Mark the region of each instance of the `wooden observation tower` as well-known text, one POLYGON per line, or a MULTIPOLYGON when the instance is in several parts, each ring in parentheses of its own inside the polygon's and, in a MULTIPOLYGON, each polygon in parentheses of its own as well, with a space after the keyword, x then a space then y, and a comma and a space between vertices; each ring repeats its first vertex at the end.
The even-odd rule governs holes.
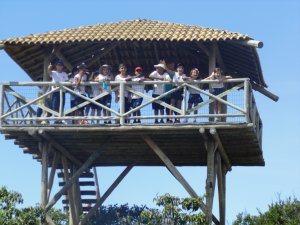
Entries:
MULTIPOLYGON (((31 78, 33 82, 2 82, 0 90, 0 103, 1 133, 8 139, 14 139, 16 144, 26 153, 30 153, 42 166, 41 204, 48 212, 64 194, 65 202, 70 211, 71 225, 85 224, 132 168, 136 166, 165 166, 193 198, 199 196, 175 167, 177 166, 207 166, 206 191, 206 202, 202 203, 201 208, 206 215, 208 222, 225 225, 226 174, 234 166, 265 166, 262 151, 262 124, 252 91, 253 89, 276 101, 278 97, 267 91, 256 49, 262 47, 262 43, 239 33, 187 25, 145 20, 133 20, 104 24, 100 24, 9 39, 0 42, 0 46, 31 78), (129 75, 135 66, 142 66, 145 74, 150 74, 159 60, 170 57, 185 65, 186 74, 194 67, 199 68, 202 75, 210 75, 215 67, 220 67, 234 78, 225 81, 226 91, 216 96, 209 93, 207 85, 216 81, 196 81, 203 84, 204 88, 197 88, 190 82, 178 83, 176 88, 156 98, 151 97, 151 86, 168 82, 148 81, 143 82, 148 92, 139 92, 131 88, 134 82, 119 82, 115 81, 110 83, 112 89, 92 98, 81 96, 76 93, 71 83, 51 83, 46 69, 52 60, 59 59, 64 61, 67 72, 84 61, 91 70, 97 70, 103 63, 111 65, 116 75, 118 63, 128 64, 129 75), (104 117, 88 116, 76 117, 71 114, 80 107, 84 107, 92 103, 105 109, 97 100, 118 90, 120 94, 120 101, 107 109, 112 115, 104 117), (126 168, 102 196, 98 191, 98 182, 94 168, 103 166, 126 166, 126 168), (181 119, 181 124, 154 124, 154 118, 165 120, 168 116, 155 116, 150 108, 153 101, 178 113, 171 117, 181 119), (132 113, 138 108, 125 112, 124 107, 124 91, 136 94, 144 99, 140 108, 142 115, 133 117, 132 113), (182 88, 184 100, 180 109, 174 107, 164 102, 163 98, 182 88), (66 96, 65 108, 61 102, 57 112, 46 104, 39 104, 50 99, 53 92, 59 92, 61 100, 64 92, 66 96), (204 101, 191 109, 187 109, 188 89, 194 89, 200 93, 204 101), (63 178, 62 187, 57 193, 51 193, 54 178, 57 170, 61 170, 59 177, 63 178), (212 211, 214 193, 216 186, 218 190, 219 218, 215 217, 212 211), (71 95, 79 96, 84 100, 80 105, 71 108, 68 101, 71 95), (60 121, 88 120, 90 124, 55 124, 53 120, 60 121), (222 114, 215 115, 212 105, 215 101, 223 104, 222 114), (52 116, 36 117, 37 106, 52 116), (124 123, 129 119, 141 119, 142 123, 124 123), (48 87, 55 87, 50 91, 37 95, 39 88, 51 90, 48 87), (94 190, 82 190, 83 185, 93 185, 94 190), (94 195, 94 199, 83 199, 86 194, 94 195), (81 178, 95 179, 92 181, 80 181, 81 178), (108 119, 113 120, 112 124, 103 123, 108 119), (84 211, 84 218, 79 219, 84 211), (193 114, 197 109, 199 114, 193 114), (215 117, 222 118, 216 121, 215 117)), ((90 86, 100 84, 93 82, 87 82, 81 85, 90 86)), ((51 218, 47 215, 47 224, 53 224, 51 218)))

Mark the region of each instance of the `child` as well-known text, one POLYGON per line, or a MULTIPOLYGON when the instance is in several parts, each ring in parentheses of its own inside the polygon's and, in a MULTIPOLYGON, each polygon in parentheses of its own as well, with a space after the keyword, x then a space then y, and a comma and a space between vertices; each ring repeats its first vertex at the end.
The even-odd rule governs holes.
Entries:
MULTIPOLYGON (((95 79, 96 82, 101 82, 102 84, 100 88, 101 92, 102 93, 111 91, 111 86, 106 84, 110 83, 109 82, 114 80, 114 78, 111 72, 111 66, 106 64, 103 64, 99 69, 99 74, 95 79)), ((99 100, 101 104, 107 106, 105 107, 111 108, 111 101, 112 97, 111 94, 109 94, 103 97, 99 100)), ((111 112, 105 109, 103 109, 103 115, 104 117, 108 116, 109 117, 111 116, 111 112)), ((107 122, 105 119, 104 124, 111 124, 111 121, 110 118, 107 122)))
MULTIPOLYGON (((64 82, 68 81, 68 77, 66 73, 63 71, 64 65, 63 61, 62 60, 58 60, 55 64, 55 66, 56 70, 53 70, 53 66, 50 62, 50 64, 48 67, 48 73, 51 78, 52 78, 52 82, 64 82)), ((61 92, 57 91, 53 93, 52 92, 52 96, 51 109, 58 112, 59 111, 60 103, 60 93, 61 92)), ((63 92, 63 98, 62 107, 62 111, 64 111, 65 97, 65 92, 63 92)), ((54 122, 56 123, 60 123, 62 122, 56 121, 54 122)), ((54 87, 50 88, 52 89, 52 90, 56 88, 54 87)), ((48 116, 51 116, 49 113, 48 116)))
MULTIPOLYGON (((127 75, 127 69, 126 65, 122 63, 122 64, 119 65, 119 70, 120 74, 117 75, 115 79, 117 81, 129 81, 131 80, 131 76, 129 75, 127 75)), ((124 113, 128 112, 129 111, 131 99, 130 98, 129 92, 125 90, 124 93, 125 109, 124 113)), ((115 102, 117 103, 119 101, 120 95, 119 91, 117 91, 116 94, 115 102)), ((129 123, 129 120, 127 119, 125 119, 125 123, 129 123)))
MULTIPOLYGON (((69 81, 70 83, 74 83, 74 78, 75 76, 78 72, 78 68, 76 67, 74 67, 69 75, 69 81)), ((76 106, 75 103, 75 97, 76 97, 75 95, 70 93, 70 107, 71 109, 76 106)), ((71 117, 75 116, 75 111, 72 112, 67 115, 69 116, 73 116, 71 117)), ((73 124, 74 122, 73 120, 69 120, 69 123, 73 124)))
MULTIPOLYGON (((168 58, 170 59, 162 60, 159 62, 165 65, 164 66, 166 70, 168 77, 167 75, 166 80, 171 81, 172 83, 175 73, 176 69, 175 68, 175 62, 172 58, 168 58)), ((175 86, 171 83, 169 84, 165 84, 164 91, 165 92, 167 92, 173 89, 174 87, 175 86)), ((170 105, 171 105, 172 94, 170 94, 164 97, 164 102, 170 105)), ((170 115, 170 110, 167 106, 166 109, 166 115, 170 115)), ((167 122, 170 123, 172 123, 172 120, 168 118, 167 117, 167 122)))
MULTIPOLYGON (((99 84, 92 84, 91 87, 91 94, 90 92, 89 96, 91 99, 99 95, 100 95, 100 89, 99 84)), ((101 115, 101 107, 93 103, 90 104, 91 112, 91 116, 95 117, 95 110, 97 114, 97 117, 100 117, 101 115)), ((94 80, 98 77, 98 73, 92 72, 89 78, 89 81, 96 81, 94 80)), ((94 124, 94 120, 91 120, 91 123, 94 124)), ((99 99, 96 101, 100 103, 100 100, 99 99)), ((97 123, 99 123, 99 120, 97 120, 97 123)))
MULTIPOLYGON (((177 107, 175 108, 181 109, 181 103, 183 99, 183 89, 179 89, 171 94, 171 105, 177 107)), ((173 78, 171 81, 175 83, 178 82, 182 82, 188 79, 184 73, 184 69, 183 64, 179 63, 177 66, 177 72, 174 73, 173 78)), ((177 118, 173 121, 176 123, 180 123, 180 119, 177 118)), ((168 115, 172 116, 173 112, 174 111, 170 110, 170 114, 168 115)), ((176 88, 179 86, 177 85, 176 85, 172 88, 176 88)), ((175 111, 175 115, 178 115, 177 111, 176 113, 175 111)), ((169 122, 171 123, 172 121, 170 118, 169 122)), ((169 71, 169 74, 173 72, 171 71, 169 71)))
MULTIPOLYGON (((198 105, 199 103, 203 102, 203 100, 199 92, 200 91, 194 90, 196 89, 189 88, 189 93, 188 106, 188 110, 190 110, 194 105, 194 107, 198 105)), ((199 76, 199 70, 196 68, 195 68, 190 71, 190 80, 193 81, 197 81, 199 76)), ((197 84, 189 84, 197 88, 201 88, 201 86, 198 82, 197 84)), ((194 115, 198 114, 198 110, 195 110, 194 113, 194 115)), ((195 119, 194 117, 193 122, 197 122, 196 117, 195 119)), ((188 120, 184 121, 187 122, 187 121, 188 120)))
MULTIPOLYGON (((167 79, 168 78, 168 74, 166 72, 164 64, 158 64, 153 66, 157 69, 156 70, 152 72, 149 76, 150 79, 157 81, 161 80, 162 81, 167 79)), ((164 84, 155 84, 153 90, 152 97, 155 98, 159 96, 164 93, 164 88, 165 90, 164 84)), ((154 111, 155 116, 158 116, 159 112, 162 117, 164 114, 164 106, 161 105, 155 102, 152 103, 152 108, 154 111)), ((162 118, 159 123, 157 117, 155 120, 155 124, 162 123, 164 123, 164 121, 162 118)))
MULTIPOLYGON (((131 99, 131 107, 134 109, 141 105, 143 100, 143 98, 138 95, 134 94, 132 94, 131 99)), ((138 82, 142 82, 146 79, 145 78, 142 74, 143 71, 141 67, 136 67, 135 70, 135 75, 132 79, 132 81, 138 82)), ((139 85, 132 85, 132 89, 139 92, 143 93, 144 91, 144 86, 146 85, 137 84, 139 85)), ((141 116, 141 113, 140 109, 134 112, 133 111, 133 116, 141 116)), ((134 119, 134 122, 132 123, 141 123, 141 120, 139 119, 134 119)))
MULTIPOLYGON (((78 67, 79 72, 75 75, 74 80, 75 86, 75 92, 86 97, 87 95, 86 91, 85 90, 85 86, 81 85, 80 86, 81 82, 83 82, 87 81, 87 77, 86 73, 87 71, 87 67, 85 63, 81 63, 78 67)), ((78 96, 76 96, 75 99, 75 106, 77 106, 84 102, 84 101, 85 100, 78 96)), ((84 107, 82 107, 78 110, 76 110, 75 115, 78 116, 83 116, 84 114, 84 107)), ((85 124, 88 122, 84 120, 80 120, 79 124, 85 124)), ((76 120, 76 124, 78 124, 78 120, 77 122, 76 120)))
MULTIPOLYGON (((220 68, 215 68, 212 74, 208 77, 203 80, 216 80, 220 82, 210 84, 210 93, 211 93, 217 96, 223 92, 224 92, 224 85, 223 81, 227 79, 231 79, 233 77, 229 76, 224 76, 220 68)), ((215 100, 214 102, 214 106, 215 114, 221 114, 222 112, 222 105, 219 101, 215 100)), ((216 118, 216 121, 219 121, 219 118, 216 118)))

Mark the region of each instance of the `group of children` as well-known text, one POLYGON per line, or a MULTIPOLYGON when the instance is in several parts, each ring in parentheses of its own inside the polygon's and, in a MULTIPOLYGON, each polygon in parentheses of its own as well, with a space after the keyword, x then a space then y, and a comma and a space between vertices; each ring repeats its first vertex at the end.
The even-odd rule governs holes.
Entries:
MULTIPOLYGON (((118 69, 120 73, 114 77, 112 74, 112 69, 110 65, 105 64, 100 67, 98 72, 88 73, 88 67, 83 63, 72 70, 73 77, 69 78, 67 74, 63 71, 63 61, 58 60, 55 65, 55 70, 50 63, 48 70, 50 76, 53 82, 64 82, 69 81, 74 84, 74 92, 71 96, 71 108, 79 106, 77 110, 72 113, 71 116, 88 116, 91 110, 91 116, 95 116, 100 117, 103 109, 103 117, 108 118, 112 115, 110 112, 112 97, 112 88, 109 81, 132 81, 137 83, 131 85, 132 92, 124 90, 124 111, 125 113, 140 106, 143 101, 143 95, 145 86, 142 82, 146 80, 161 81, 167 81, 170 83, 154 84, 153 86, 152 97, 158 99, 152 103, 152 108, 155 116, 162 116, 161 120, 155 119, 154 123, 180 123, 179 118, 174 117, 173 114, 178 115, 176 111, 181 110, 183 95, 183 88, 179 87, 178 82, 191 81, 196 81, 200 80, 199 71, 197 68, 193 68, 190 72, 189 76, 185 75, 183 65, 178 63, 176 67, 173 61, 167 62, 161 60, 159 64, 154 65, 155 70, 146 78, 143 74, 143 69, 139 66, 134 69, 134 75, 128 75, 126 64, 120 64, 118 69), (96 101, 105 107, 92 103, 80 106, 88 98, 96 98, 96 101), (87 81, 94 81, 99 83, 88 86, 81 84, 87 81), (173 110, 163 106, 160 102, 164 102, 172 106, 173 110), (167 118, 164 122, 164 110, 166 113, 167 118), (164 94, 170 90, 171 94, 164 94), (102 96, 97 98, 100 94, 102 96)), ((215 68, 212 74, 203 80, 218 80, 219 82, 211 84, 210 88, 211 94, 218 95, 224 91, 223 79, 231 79, 231 76, 224 76, 219 68, 215 68)), ((198 83, 189 82, 191 87, 195 89, 189 87, 188 110, 196 106, 203 101, 199 91, 197 91, 203 87, 198 83)), ((55 111, 59 111, 60 101, 60 95, 58 91, 52 93, 51 105, 51 109, 55 111)), ((221 105, 215 100, 215 114, 221 113, 221 105)), ((120 96, 119 89, 115 93, 115 103, 119 101, 120 96)), ((140 117, 141 113, 140 109, 132 113, 134 117, 140 117)), ((83 124, 88 122, 84 120, 74 120, 74 123, 78 123, 83 124)), ((133 123, 142 123, 140 119, 133 119, 133 123)), ((106 119, 103 123, 108 124, 112 123, 110 119, 106 119)), ((63 92, 63 101, 62 105, 64 108, 65 100, 65 95, 63 92)), ((129 119, 125 119, 125 123, 130 123, 129 119)), ((193 114, 198 114, 196 109, 193 114)))

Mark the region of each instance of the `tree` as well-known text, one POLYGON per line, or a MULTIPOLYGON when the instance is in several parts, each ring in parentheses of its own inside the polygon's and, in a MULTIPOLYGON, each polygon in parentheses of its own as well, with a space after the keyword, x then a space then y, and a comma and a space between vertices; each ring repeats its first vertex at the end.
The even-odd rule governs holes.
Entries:
POLYGON ((164 194, 166 195, 159 196, 154 199, 155 205, 162 207, 162 210, 147 210, 142 212, 141 217, 142 224, 145 225, 171 224, 174 225, 202 225, 206 224, 205 220, 205 216, 200 210, 200 203, 204 198, 185 198, 181 199, 177 197, 173 196, 169 194, 164 194))
MULTIPOLYGON (((36 207, 17 208, 18 205, 23 204, 23 199, 21 194, 17 192, 13 191, 8 191, 6 187, 0 187, 0 225, 18 225, 22 224, 31 225, 37 225, 41 223, 41 221, 45 221, 45 211, 38 205, 34 206, 36 207)), ((47 213, 51 217, 55 224, 63 225, 67 224, 68 215, 60 210, 56 209, 52 209, 47 213)))
POLYGON ((279 199, 278 202, 272 203, 269 207, 268 211, 264 213, 258 210, 259 215, 257 216, 251 216, 250 214, 246 213, 240 213, 237 215, 237 219, 234 221, 233 225, 299 225, 300 223, 300 201, 299 201, 295 198, 293 198, 293 200, 290 196, 286 201, 279 199))
POLYGON ((103 206, 98 210, 96 215, 89 221, 93 224, 112 225, 160 225, 164 224, 167 225, 171 224, 176 225, 205 225, 205 217, 203 213, 199 212, 201 198, 187 198, 181 199, 177 197, 171 196, 170 194, 166 194, 161 196, 157 196, 154 200, 157 206, 158 206, 162 209, 150 209, 145 206, 140 207, 138 206, 129 207, 127 204, 119 206, 118 205, 108 206, 103 206))

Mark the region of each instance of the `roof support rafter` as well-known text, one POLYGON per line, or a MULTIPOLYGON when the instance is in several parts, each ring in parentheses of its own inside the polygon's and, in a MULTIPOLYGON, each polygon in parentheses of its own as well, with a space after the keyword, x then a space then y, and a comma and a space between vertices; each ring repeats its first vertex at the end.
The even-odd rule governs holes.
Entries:
POLYGON ((103 51, 91 60, 88 64, 88 66, 90 66, 94 64, 98 61, 99 61, 101 57, 102 57, 115 48, 120 45, 121 45, 122 42, 115 42, 113 43, 109 46, 108 47, 104 47, 103 51))
POLYGON ((55 46, 54 48, 54 54, 60 59, 64 61, 64 65, 66 66, 68 70, 72 71, 72 70, 74 66, 73 67, 72 63, 70 63, 66 57, 61 53, 60 49, 57 49, 55 46))
POLYGON ((251 84, 253 89, 268 97, 274 101, 276 102, 280 99, 279 98, 278 96, 274 94, 262 87, 256 84, 252 83, 251 84))
POLYGON ((233 42, 241 45, 253 47, 257 48, 261 48, 263 47, 263 43, 262 41, 254 40, 234 40, 236 41, 231 41, 233 42))
POLYGON ((208 57, 209 55, 209 50, 203 43, 199 42, 195 42, 198 48, 200 48, 208 57))

